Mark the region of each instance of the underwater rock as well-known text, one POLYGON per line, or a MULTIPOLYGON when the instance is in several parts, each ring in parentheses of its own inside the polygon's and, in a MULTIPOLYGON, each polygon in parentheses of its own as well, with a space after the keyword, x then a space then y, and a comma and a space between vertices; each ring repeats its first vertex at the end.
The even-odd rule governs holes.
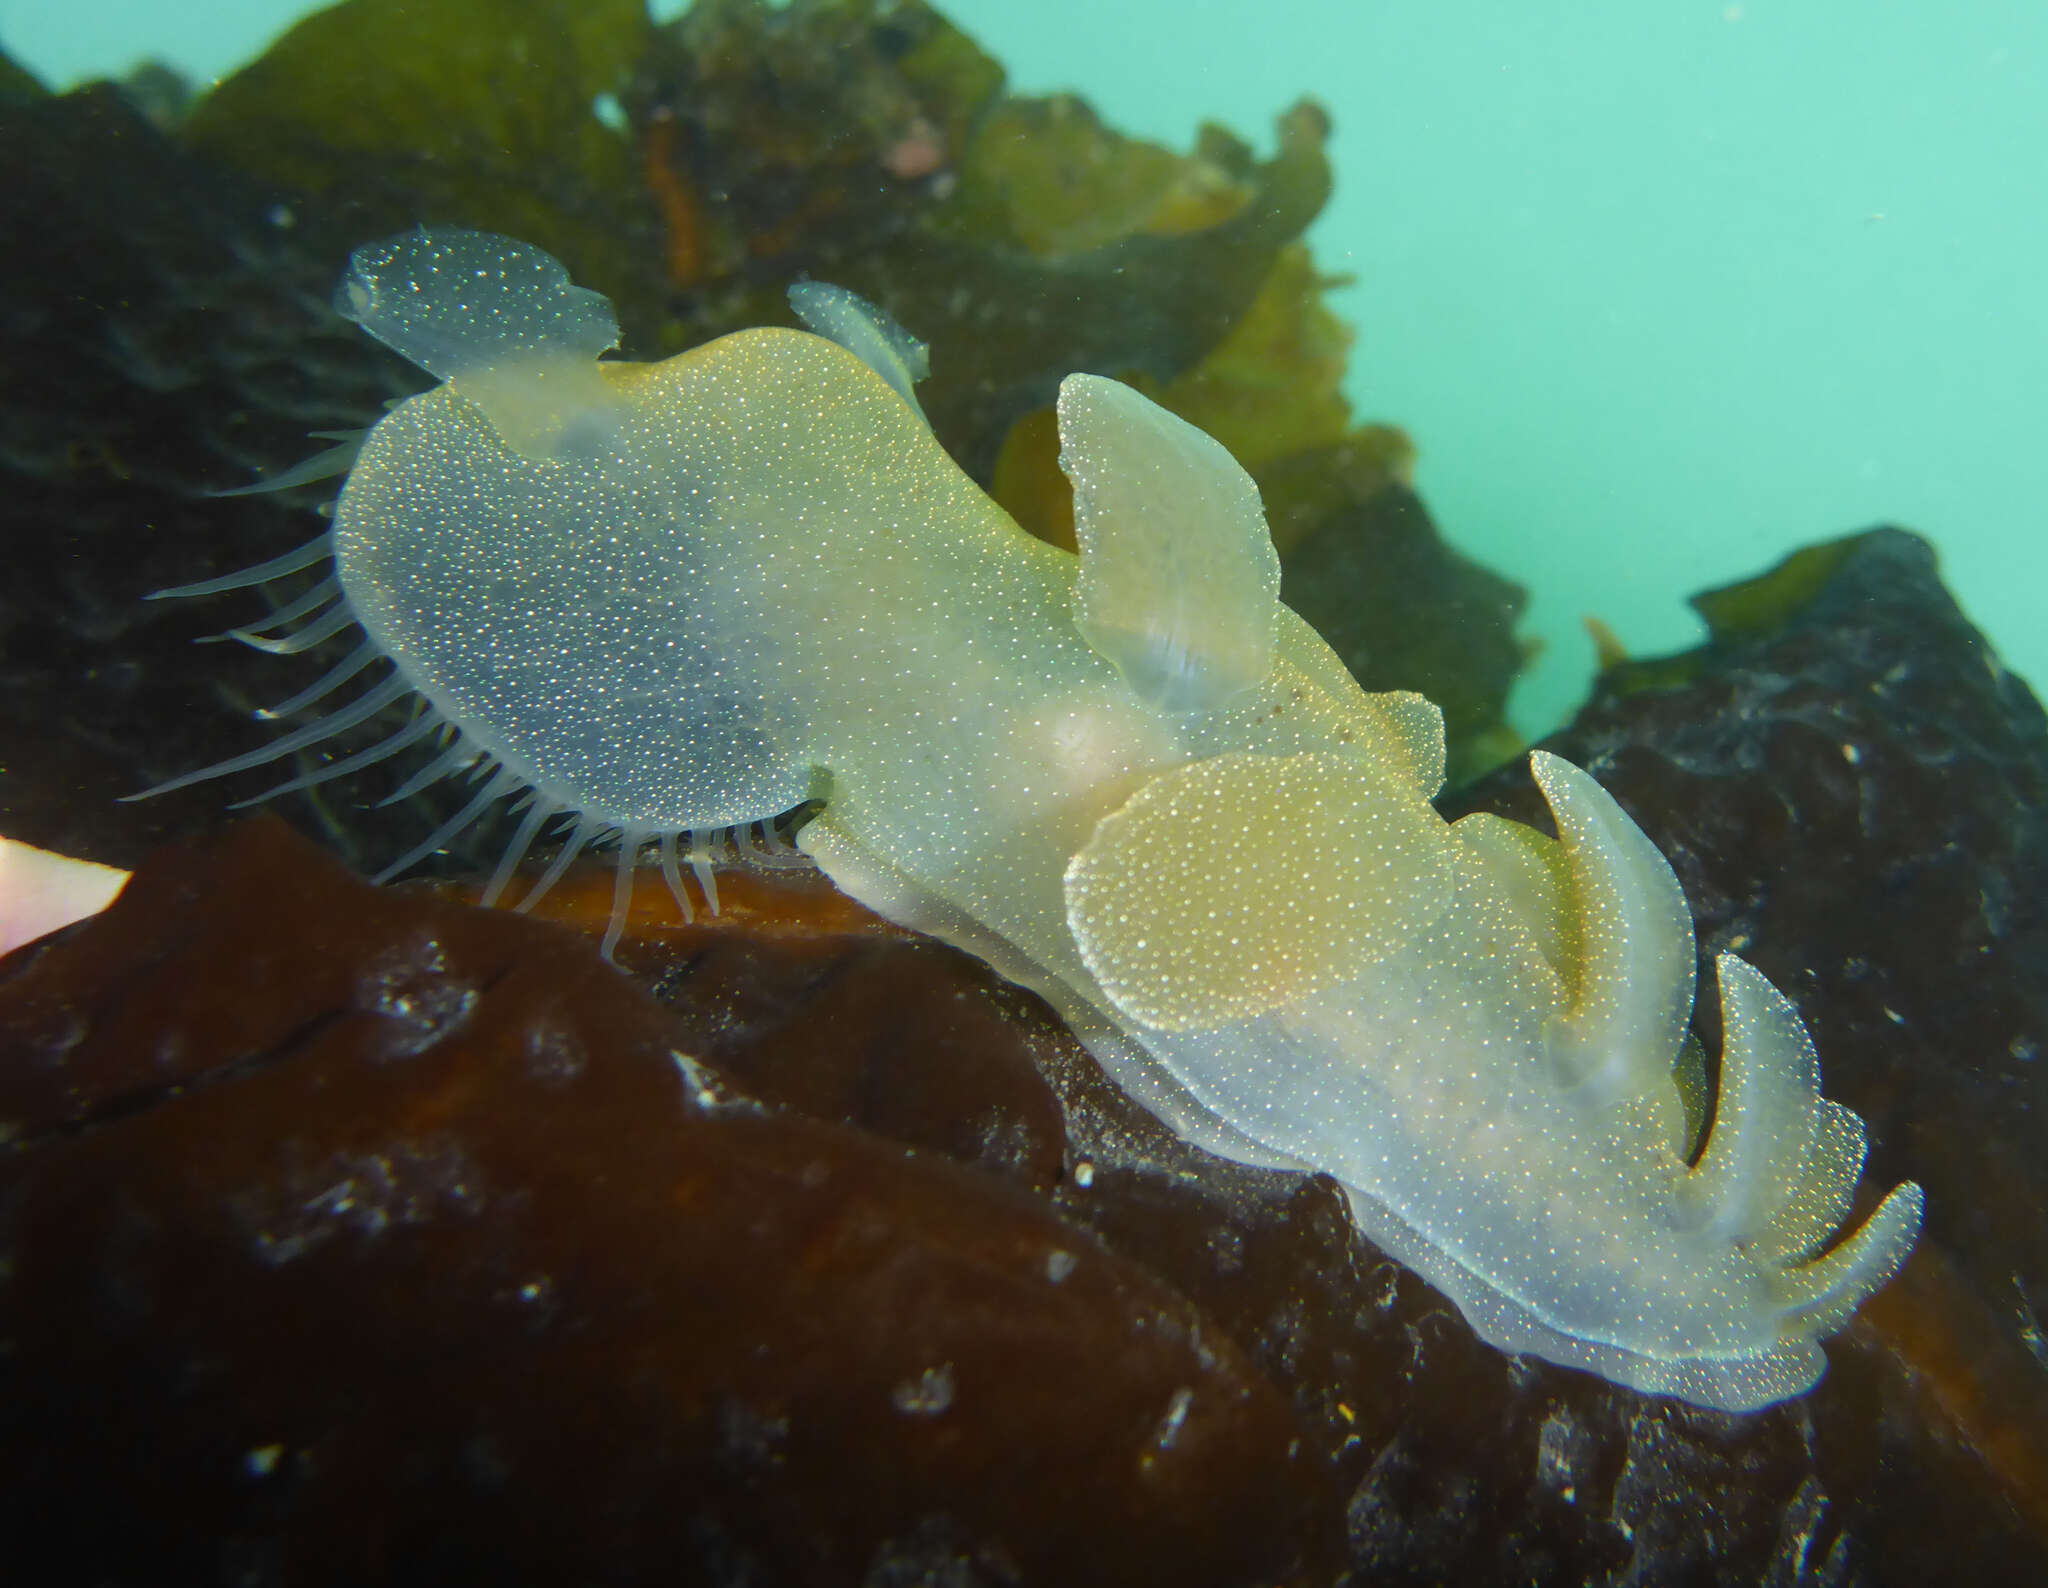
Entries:
MULTIPOLYGON (((402 363, 370 346, 326 307, 334 276, 315 216, 186 155, 137 114, 121 91, 106 85, 0 108, 0 139, 11 152, 0 181, 0 302, 0 478, 0 542, 7 547, 7 576, 0 580, 0 833, 63 853, 130 867, 165 837, 222 820, 213 791, 132 807, 115 802, 197 756, 232 754, 249 746, 248 711, 277 698, 276 672, 243 646, 190 643, 223 623, 187 605, 142 602, 143 593, 266 557, 306 538, 307 508, 331 494, 331 486, 223 500, 208 494, 291 464, 316 448, 307 431, 360 426, 419 384, 402 363)), ((379 818, 343 831, 328 812, 299 808, 358 864, 378 851, 379 818)), ((391 835, 417 830, 418 811, 385 813, 391 835)))
MULTIPOLYGON (((64 1561, 68 1580, 350 1582, 903 1582, 950 1558, 960 1582, 1237 1583, 1283 1576, 1301 1551, 1312 1485, 1286 1400, 1187 1300, 1001 1174, 759 1102, 695 1052, 687 1025, 560 927, 364 884, 267 817, 150 860, 107 914, 0 964, 1 1207, 0 1526, 12 1563, 64 1561)), ((808 1064, 844 1012, 805 1032, 726 1025, 721 1045, 766 1069, 808 1064)), ((865 1012, 862 1041, 919 1040, 961 988, 926 985, 865 1012)), ((937 954, 883 938, 850 949, 863 979, 892 952, 937 954)), ((727 986, 732 975, 695 966, 685 985, 727 986)))
POLYGON ((35 75, 19 65, 4 50, 0 50, 0 106, 9 106, 41 99, 47 96, 48 90, 35 75))
MULTIPOLYGON (((846 1124, 1048 1191, 1061 1177, 1067 1138, 1061 1104, 1044 1077, 1076 1048, 1036 998, 1003 981, 981 963, 870 913, 807 865, 769 870, 742 862, 718 867, 718 915, 679 923, 666 885, 650 870, 639 875, 630 913, 635 927, 618 957, 680 1017, 690 1050, 763 1103, 846 1124)), ((602 866, 573 873, 540 901, 534 913, 600 935, 613 910, 613 874, 602 866)))
POLYGON ((205 97, 183 129, 186 146, 216 163, 316 206, 359 239, 434 221, 511 227, 576 263, 609 291, 625 294, 651 227, 637 196, 637 167, 630 138, 593 112, 602 95, 615 105, 645 55, 652 30, 644 0, 351 0, 309 14, 205 97))
MULTIPOLYGON (((1721 950, 1741 952, 1795 1000, 1822 1054, 1826 1090, 1866 1119, 1872 1139, 1865 1188, 1910 1175, 1927 1187, 1929 1215, 1920 1248, 1895 1285, 1830 1347, 1831 1376, 1811 1401, 1812 1434, 1831 1517, 1880 1581, 2037 1581, 2048 1558, 2048 1360, 2039 1321, 2048 1311, 2048 1079, 2039 1057, 2048 1033, 2048 720, 2028 684, 2007 671, 1940 584, 1933 549, 1905 531, 1881 529, 1796 553, 1768 574, 1694 599, 1714 636, 1694 652, 1610 667, 1576 721, 1545 745, 1591 768, 1671 860, 1695 912, 1702 963, 1721 950)), ((1540 821, 1540 801, 1517 766, 1457 795, 1454 805, 1540 821)), ((1718 1049, 1718 1011, 1706 995, 1694 1023, 1709 1052, 1718 1049)))

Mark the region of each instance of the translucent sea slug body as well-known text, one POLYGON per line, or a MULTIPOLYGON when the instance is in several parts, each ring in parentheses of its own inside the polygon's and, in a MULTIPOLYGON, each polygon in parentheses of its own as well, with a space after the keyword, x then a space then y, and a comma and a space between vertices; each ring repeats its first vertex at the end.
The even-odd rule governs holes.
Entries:
POLYGON ((1705 1405, 1744 1409, 1807 1390, 1825 1366, 1817 1343, 1896 1270, 1916 1239, 1922 1195, 1905 1184, 1832 1248, 1864 1160, 1861 1120, 1820 1096, 1814 1047, 1789 1003, 1740 959, 1718 961, 1726 1038, 1712 1120, 1697 1158, 1678 1079, 1696 963, 1690 913, 1664 858, 1593 779, 1552 755, 1532 758, 1560 838, 1486 815, 1446 824, 1429 803, 1444 773, 1441 717, 1418 695, 1365 695, 1325 644, 1277 598, 1278 567, 1253 484, 1217 443, 1113 380, 1072 375, 1058 398, 1063 466, 1075 485, 1079 559, 1025 534, 951 463, 914 405, 923 349, 847 295, 816 289, 799 310, 829 336, 772 328, 739 333, 654 366, 599 361, 617 338, 610 306, 533 248, 486 234, 438 231, 359 250, 341 308, 444 382, 398 407, 368 434, 339 499, 331 541, 340 599, 308 632, 359 621, 369 639, 335 677, 385 655, 396 671, 295 745, 415 690, 460 737, 441 763, 490 769, 460 824, 501 796, 533 791, 510 866, 551 816, 576 820, 569 849, 616 829, 624 868, 657 836, 673 882, 676 834, 756 821, 819 801, 797 841, 838 884, 882 913, 962 945, 1049 997, 1120 1083, 1182 1134, 1231 1158, 1328 1172, 1346 1186, 1363 1231, 1444 1291, 1489 1342, 1705 1405))

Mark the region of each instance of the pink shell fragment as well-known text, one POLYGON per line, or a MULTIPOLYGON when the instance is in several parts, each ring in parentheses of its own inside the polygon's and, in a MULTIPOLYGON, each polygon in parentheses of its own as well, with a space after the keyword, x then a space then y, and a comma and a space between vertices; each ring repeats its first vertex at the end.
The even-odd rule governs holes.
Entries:
POLYGON ((0 953, 5 953, 102 910, 116 897, 131 875, 126 871, 94 862, 63 856, 0 836, 0 953))

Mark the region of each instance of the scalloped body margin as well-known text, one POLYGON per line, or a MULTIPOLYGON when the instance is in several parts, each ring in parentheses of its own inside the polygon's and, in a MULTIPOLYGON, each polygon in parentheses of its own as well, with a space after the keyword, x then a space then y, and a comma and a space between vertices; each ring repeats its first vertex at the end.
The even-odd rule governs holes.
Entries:
POLYGON ((617 333, 607 306, 536 249, 452 230, 360 250, 342 310, 443 378, 369 432, 335 510, 336 608, 308 629, 358 622, 393 674, 331 720, 354 721, 410 690, 458 737, 447 764, 491 769, 468 813, 526 790, 519 851, 554 817, 575 819, 569 852, 606 830, 621 835, 621 883, 652 836, 675 882, 674 836, 821 804, 797 841, 840 886, 884 914, 960 944, 1050 998, 1123 1086, 1182 1135, 1232 1158, 1329 1172, 1346 1187, 1363 1232, 1440 1288, 1491 1343, 1707 1406, 1743 1410, 1806 1391, 1825 1368, 1817 1342, 1900 1267, 1918 1233, 1920 1189, 1898 1186, 1854 1233, 1840 1234, 1865 1155, 1862 1121, 1820 1095, 1818 1059, 1791 1004, 1740 959, 1719 959, 1726 1043, 1702 1150, 1675 1076, 1691 1013, 1695 956, 1690 911, 1665 859, 1592 778, 1551 755, 1532 758, 1560 837, 1486 815, 1446 824, 1430 803, 1444 776, 1441 716, 1418 695, 1365 695, 1322 641, 1284 604, 1255 486, 1215 442, 1116 382, 1076 374, 1060 393, 1061 463, 1075 483, 1079 559, 1019 530, 944 454, 908 392, 922 349, 852 299, 815 319, 835 340, 790 329, 744 331, 653 366, 599 361, 617 333))

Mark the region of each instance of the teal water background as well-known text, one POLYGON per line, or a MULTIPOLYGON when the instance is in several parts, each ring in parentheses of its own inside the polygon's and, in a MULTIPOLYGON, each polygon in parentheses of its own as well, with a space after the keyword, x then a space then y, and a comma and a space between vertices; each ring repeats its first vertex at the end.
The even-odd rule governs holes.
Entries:
MULTIPOLYGON (((1332 112, 1338 191, 1311 236, 1323 268, 1357 277, 1333 302, 1360 331, 1348 389, 1361 417, 1401 423, 1420 445, 1419 485, 1449 539, 1533 590, 1526 629, 1545 649, 1514 698, 1517 726, 1539 734, 1571 713, 1593 666, 1580 616, 1597 615, 1635 652, 1680 649, 1702 633, 1682 597, 1758 570, 1795 546, 1889 520, 1935 540, 1951 587, 2019 673, 2048 681, 2048 5, 2018 0, 1754 0, 1741 4, 1656 0, 962 0, 941 7, 1009 67, 1014 92, 1078 91, 1120 129, 1185 147, 1200 119, 1217 119, 1268 147, 1272 117, 1305 93, 1332 112)), ((203 82, 231 70, 307 9, 288 0, 0 0, 0 44, 55 87, 159 56, 203 82)))

